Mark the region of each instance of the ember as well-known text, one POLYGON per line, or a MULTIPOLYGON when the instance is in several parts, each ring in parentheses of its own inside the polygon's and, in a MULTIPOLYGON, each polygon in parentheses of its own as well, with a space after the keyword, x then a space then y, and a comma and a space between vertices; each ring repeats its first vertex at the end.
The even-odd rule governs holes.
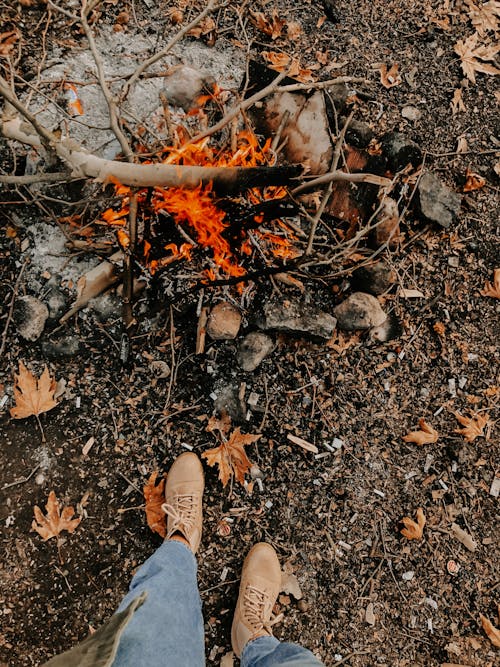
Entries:
MULTIPOLYGON (((286 188, 275 186, 253 188, 247 192, 246 198, 233 203, 246 212, 237 225, 228 212, 227 200, 220 200, 211 184, 201 185, 192 189, 181 187, 142 189, 138 192, 139 215, 145 220, 158 220, 160 227, 163 223, 157 214, 165 214, 173 219, 177 225, 193 236, 198 245, 211 251, 215 265, 210 273, 215 276, 218 268, 227 275, 235 277, 243 276, 247 271, 241 264, 241 257, 252 255, 252 242, 261 245, 263 250, 267 250, 276 258, 284 259, 293 258, 297 254, 292 245, 295 237, 287 225, 278 219, 279 215, 287 212, 286 205, 275 207, 274 214, 262 207, 262 203, 284 199, 287 195, 286 188), (273 222, 273 230, 261 228, 263 221, 273 222)), ((256 136, 247 129, 239 133, 235 152, 224 150, 215 155, 209 139, 162 149, 160 162, 187 166, 246 167, 271 166, 276 162, 270 139, 261 147, 256 136)), ((151 274, 175 261, 183 259, 190 260, 194 244, 186 243, 179 246, 172 242, 162 245, 162 257, 152 257, 150 240, 144 238, 141 248, 143 253, 139 263, 144 263, 151 274)), ((120 208, 105 210, 100 219, 108 225, 121 227, 117 232, 118 244, 125 250, 129 249, 130 241, 123 227, 127 224, 131 188, 115 182, 115 193, 121 199, 120 208)))

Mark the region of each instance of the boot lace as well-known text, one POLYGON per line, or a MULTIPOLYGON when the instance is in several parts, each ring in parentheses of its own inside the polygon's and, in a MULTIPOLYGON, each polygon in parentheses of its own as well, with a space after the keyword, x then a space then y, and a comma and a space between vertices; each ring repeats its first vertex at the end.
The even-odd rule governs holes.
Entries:
POLYGON ((244 602, 245 600, 244 613, 245 620, 251 627, 254 634, 264 630, 272 635, 271 627, 280 621, 284 615, 281 614, 276 617, 271 619, 271 612, 269 600, 269 596, 263 591, 248 585, 244 594, 244 602))
POLYGON ((185 537, 189 537, 195 523, 198 513, 198 501, 196 497, 190 494, 176 495, 171 503, 166 503, 162 504, 161 509, 173 520, 168 533, 168 537, 178 532, 182 533, 185 537))

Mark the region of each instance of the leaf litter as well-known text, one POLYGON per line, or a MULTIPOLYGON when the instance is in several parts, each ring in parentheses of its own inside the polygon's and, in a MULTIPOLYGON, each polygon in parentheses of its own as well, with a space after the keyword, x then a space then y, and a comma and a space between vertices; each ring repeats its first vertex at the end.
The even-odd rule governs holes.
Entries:
POLYGON ((58 537, 62 531, 73 533, 81 522, 81 517, 77 518, 72 518, 74 514, 74 510, 73 506, 63 507, 61 512, 59 506, 59 502, 53 489, 49 494, 46 506, 46 516, 36 504, 33 509, 35 518, 32 523, 32 529, 36 531, 45 541, 53 537, 58 537))

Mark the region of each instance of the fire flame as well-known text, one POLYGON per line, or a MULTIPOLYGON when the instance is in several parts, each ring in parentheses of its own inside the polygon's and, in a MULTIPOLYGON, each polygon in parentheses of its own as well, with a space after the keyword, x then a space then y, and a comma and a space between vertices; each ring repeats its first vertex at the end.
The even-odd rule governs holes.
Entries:
MULTIPOLYGON (((137 193, 139 210, 144 217, 164 212, 170 214, 177 225, 186 226, 198 245, 211 251, 216 267, 229 276, 240 277, 246 272, 239 262, 238 256, 252 254, 252 246, 244 234, 239 248, 233 248, 223 234, 230 223, 225 212, 219 206, 211 184, 201 185, 195 188, 175 187, 166 188, 158 187, 151 188, 149 197, 147 189, 142 189, 137 193)), ((236 152, 222 151, 215 155, 208 138, 197 143, 187 143, 178 147, 167 147, 162 150, 160 161, 165 164, 229 167, 248 167, 273 164, 275 159, 268 139, 261 148, 255 135, 247 129, 238 134, 236 152)), ((263 217, 255 216, 256 227, 253 231, 255 238, 264 244, 275 256, 283 259, 295 257, 296 253, 291 243, 295 238, 288 227, 282 223, 280 233, 258 229, 263 217)), ((192 244, 182 244, 179 249, 173 242, 163 247, 167 254, 161 259, 149 259, 150 244, 144 240, 145 264, 152 273, 176 260, 191 259, 192 244)), ((115 194, 122 199, 118 211, 111 208, 102 213, 101 218, 105 224, 122 228, 127 224, 131 188, 115 182, 115 194)), ((284 198, 287 193, 283 187, 252 188, 246 195, 250 204, 257 205, 264 200, 284 198)), ((117 232, 119 245, 126 250, 130 243, 125 231, 121 229, 117 232)))

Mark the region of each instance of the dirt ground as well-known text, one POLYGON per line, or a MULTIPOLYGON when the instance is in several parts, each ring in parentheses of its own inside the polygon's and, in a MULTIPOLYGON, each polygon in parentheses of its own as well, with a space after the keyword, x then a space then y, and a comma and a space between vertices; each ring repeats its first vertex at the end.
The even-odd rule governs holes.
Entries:
MULTIPOLYGON (((11 322, 0 367, 0 510, 2 557, 0 564, 0 666, 21 667, 37 665, 86 637, 113 613, 136 569, 162 541, 148 529, 144 516, 142 488, 153 469, 166 470, 188 443, 198 454, 217 443, 205 427, 214 410, 213 389, 229 383, 241 388, 245 399, 257 393, 241 431, 262 436, 246 450, 264 476, 251 495, 238 483, 222 488, 215 469, 206 466, 205 530, 199 556, 199 584, 204 606, 207 665, 217 665, 230 648, 230 628, 242 561, 251 544, 262 539, 273 543, 283 564, 297 576, 304 597, 282 594, 276 610, 285 614, 276 636, 305 644, 328 665, 436 667, 448 663, 477 667, 498 665, 498 653, 481 628, 480 613, 498 626, 499 579, 498 500, 490 491, 499 469, 498 388, 499 300, 480 294, 500 263, 499 243, 498 110, 498 78, 478 73, 475 85, 464 77, 454 45, 474 33, 465 2, 383 0, 277 2, 229 3, 214 14, 218 29, 213 50, 236 45, 256 58, 264 48, 300 54, 305 65, 316 63, 315 79, 344 74, 368 79, 370 95, 359 101, 356 117, 367 122, 378 136, 389 130, 403 131, 424 150, 426 166, 456 192, 463 193, 467 168, 485 178, 486 186, 465 195, 458 220, 448 230, 421 223, 411 211, 406 217, 399 246, 383 255, 398 277, 395 286, 379 300, 401 320, 402 334, 384 345, 370 342, 365 334, 349 334, 328 344, 279 334, 276 349, 254 372, 242 372, 235 361, 237 341, 207 341, 205 355, 195 355, 198 293, 186 291, 153 306, 143 295, 129 363, 124 368, 119 361, 120 318, 102 323, 87 309, 60 328, 55 323, 33 344, 22 339, 11 322), (66 392, 58 407, 40 416, 46 443, 34 418, 11 419, 13 376, 21 359, 38 373, 47 363, 53 377, 66 379, 66 392), (45 543, 31 528, 34 504, 43 508, 51 489, 84 517, 75 532, 45 543), (249 8, 301 23, 300 36, 273 40, 249 21, 249 8), (455 413, 490 415, 483 434, 469 443, 459 432, 455 413), (400 520, 422 507, 427 521, 421 541, 402 537, 400 520), (79 353, 68 357, 47 356, 42 345, 70 334, 79 340, 79 353), (440 433, 437 443, 421 446, 402 440, 424 418, 440 433), (379 63, 399 64, 401 84, 387 89, 380 82, 379 63), (467 549, 451 531, 453 522, 474 538, 476 550, 467 549), (163 359, 173 371, 168 378, 154 378, 150 363, 163 359), (289 433, 318 446, 318 457, 287 440, 289 433), (456 89, 461 89, 465 111, 453 114, 450 104, 456 89), (400 112, 409 105, 420 110, 417 120, 405 119, 400 112), (404 298, 401 288, 421 291, 422 298, 404 298), (467 149, 457 153, 459 138, 466 139, 467 149), (95 440, 86 456, 81 451, 91 437, 95 440)), ((8 320, 13 292, 34 293, 23 277, 15 287, 31 237, 30 224, 68 214, 62 205, 26 189, 0 186, 0 337, 8 320)), ((26 79, 34 78, 41 49, 76 48, 85 41, 76 27, 68 30, 60 19, 48 21, 45 3, 0 2, 5 31, 17 27, 24 56, 17 65, 26 79)), ((120 12, 127 9, 129 34, 175 35, 168 11, 176 3, 121 0, 105 3, 96 31, 115 23, 120 12)), ((334 277, 336 266, 315 273, 297 272, 312 303, 329 312, 349 288, 347 275, 334 277)), ((242 334, 251 331, 256 306, 275 295, 275 286, 264 278, 254 284, 245 305, 242 334)), ((231 287, 205 290, 204 305, 239 296, 231 287)), ((3 174, 13 171, 12 155, 3 142, 3 174)), ((183 3, 190 18, 201 9, 200 3, 183 3)), ((282 294, 297 297, 294 287, 279 285, 282 294)))

